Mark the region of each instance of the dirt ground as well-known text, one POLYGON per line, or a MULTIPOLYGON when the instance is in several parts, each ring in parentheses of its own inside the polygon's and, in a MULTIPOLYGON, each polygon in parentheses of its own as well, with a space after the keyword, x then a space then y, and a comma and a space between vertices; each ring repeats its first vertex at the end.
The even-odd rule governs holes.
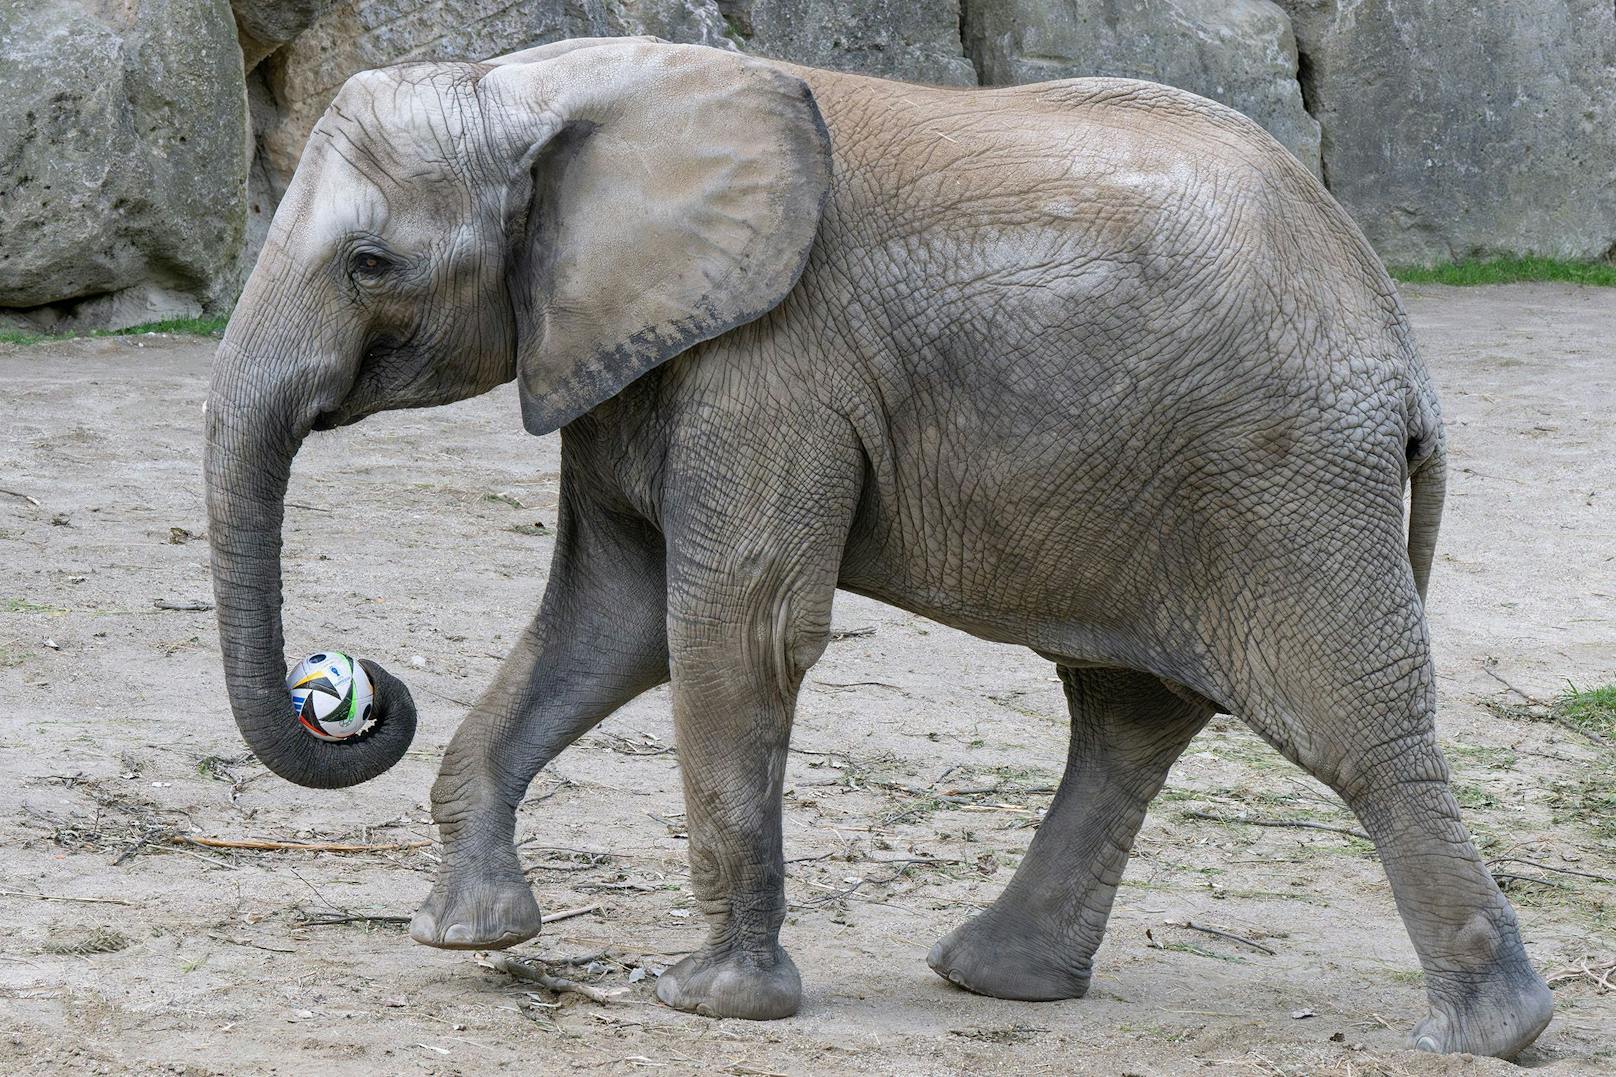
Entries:
MULTIPOLYGON (((607 721, 541 775, 520 815, 524 859, 546 912, 598 906, 554 924, 516 952, 547 957, 604 955, 560 970, 619 996, 604 1004, 516 982, 464 955, 415 946, 398 923, 428 891, 435 853, 425 800, 445 742, 540 598, 552 550, 558 440, 525 437, 510 388, 443 410, 385 415, 313 440, 296 463, 286 544, 289 648, 294 655, 333 646, 378 659, 411 683, 423 717, 415 749, 389 774, 340 794, 293 789, 249 760, 227 713, 212 612, 181 608, 210 600, 198 428, 212 341, 152 336, 0 348, 0 1019, 0 1070, 7 1073, 344 1074, 528 1072, 1298 1074, 1507 1073, 1505 1062, 1414 1055, 1402 1043, 1425 1006, 1415 958, 1370 845, 1335 831, 1241 824, 1239 816, 1355 826, 1338 801, 1229 717, 1216 720, 1179 763, 1137 842, 1088 999, 1036 1005, 967 996, 924 966, 930 944, 1000 892, 1023 852, 1065 758, 1065 714, 1052 666, 852 595, 838 599, 836 639, 804 688, 786 785, 791 914, 784 933, 806 983, 800 1016, 770 1025, 700 1019, 658 1006, 652 977, 697 942, 666 690, 654 692, 607 721), (223 850, 174 843, 181 835, 350 842, 381 849, 347 854, 223 850)), ((1406 296, 1449 417, 1455 470, 1430 602, 1441 677, 1441 731, 1468 820, 1517 904, 1530 954, 1556 980, 1556 1020, 1522 1064, 1555 1074, 1616 1073, 1616 994, 1578 970, 1616 962, 1616 754, 1525 703, 1616 678, 1616 290, 1515 286, 1472 290, 1409 288, 1406 296)))

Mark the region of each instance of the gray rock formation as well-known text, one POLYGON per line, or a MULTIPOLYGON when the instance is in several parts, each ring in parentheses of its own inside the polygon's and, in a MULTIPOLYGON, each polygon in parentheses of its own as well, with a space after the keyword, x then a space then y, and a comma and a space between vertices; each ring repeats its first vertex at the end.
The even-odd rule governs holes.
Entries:
POLYGON ((235 17, 245 70, 250 72, 267 55, 291 41, 312 23, 321 12, 331 5, 334 0, 232 0, 231 5, 235 17))
POLYGON ((2 313, 43 326, 133 323, 227 307, 235 298, 244 225, 244 187, 248 160, 241 58, 230 8, 212 0, 42 0, 5 0, 0 9, 0 308, 2 313))
POLYGON ((1289 20, 1282 9, 1266 0, 967 0, 963 25, 965 41, 984 85, 1004 85, 1092 75, 1138 78, 1170 84, 1227 104, 1257 121, 1317 175, 1320 168, 1319 126, 1305 108, 1298 80, 1298 55, 1289 20))
POLYGON ((1494 252, 1593 258, 1616 253, 1616 12, 1608 0, 1173 0, 228 0, 0 0, 0 319, 52 326, 124 324, 227 307, 254 256, 309 131, 344 80, 356 71, 413 59, 474 59, 568 37, 649 34, 826 67, 939 84, 1007 84, 1100 73, 1163 81, 1223 102, 1251 116, 1327 182, 1389 263, 1430 263, 1494 252))
POLYGON ((1507 3, 1477 3, 1472 0, 1401 0, 1396 4, 1335 0, 1280 0, 1291 13, 1303 55, 1302 86, 1323 129, 1323 164, 1328 184, 1388 263, 1435 263, 1483 253, 1532 253, 1562 257, 1595 257, 1616 251, 1616 10, 1609 0, 1513 0, 1507 3))
POLYGON ((745 51, 817 67, 865 73, 910 81, 947 85, 975 85, 977 75, 962 49, 960 37, 961 0, 866 0, 853 4, 824 0, 718 0, 734 38, 745 51))

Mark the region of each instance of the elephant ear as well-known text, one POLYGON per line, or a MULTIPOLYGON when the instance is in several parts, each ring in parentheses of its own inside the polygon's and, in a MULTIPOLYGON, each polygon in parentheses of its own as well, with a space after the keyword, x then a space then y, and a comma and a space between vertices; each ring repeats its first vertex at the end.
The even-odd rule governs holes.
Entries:
POLYGON ((766 63, 705 47, 634 43, 573 50, 543 60, 495 67, 480 78, 477 94, 508 133, 514 170, 505 208, 512 245, 508 280, 516 323, 516 368, 525 427, 535 434, 551 432, 616 394, 639 376, 700 342, 759 317, 778 305, 799 279, 816 233, 830 178, 829 138, 807 84, 766 63))

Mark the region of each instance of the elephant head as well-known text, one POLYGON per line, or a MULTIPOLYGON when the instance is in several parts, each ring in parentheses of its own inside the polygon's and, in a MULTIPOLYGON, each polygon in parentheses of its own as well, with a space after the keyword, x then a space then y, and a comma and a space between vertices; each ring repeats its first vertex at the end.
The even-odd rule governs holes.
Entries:
POLYGON ((642 43, 568 45, 483 64, 412 64, 353 76, 315 127, 218 351, 207 405, 205 463, 213 572, 228 692, 242 736, 268 768, 302 786, 341 787, 367 780, 398 761, 414 733, 414 709, 406 689, 377 665, 366 663, 377 688, 376 720, 367 736, 337 743, 315 739, 294 722, 284 682, 280 556, 283 501, 294 455, 308 433, 348 424, 381 410, 452 403, 518 378, 523 421, 531 433, 551 432, 611 397, 653 367, 776 306, 796 283, 813 242, 830 176, 828 136, 806 85, 776 67, 715 49, 642 43))

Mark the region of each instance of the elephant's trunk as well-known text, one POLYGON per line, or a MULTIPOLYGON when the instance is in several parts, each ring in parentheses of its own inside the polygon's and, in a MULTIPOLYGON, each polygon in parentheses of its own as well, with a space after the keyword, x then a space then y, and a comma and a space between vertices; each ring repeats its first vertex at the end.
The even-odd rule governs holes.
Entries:
POLYGON ((248 746, 267 767, 287 780, 307 787, 340 788, 366 781, 391 767, 408 749, 415 730, 415 708, 406 687, 373 662, 363 662, 375 688, 375 720, 369 733, 348 741, 326 742, 307 733, 295 719, 285 679, 280 556, 285 497, 292 459, 314 422, 316 404, 295 390, 266 379, 276 365, 246 355, 228 339, 220 348, 207 407, 204 463, 213 576, 227 688, 236 721, 248 746))

